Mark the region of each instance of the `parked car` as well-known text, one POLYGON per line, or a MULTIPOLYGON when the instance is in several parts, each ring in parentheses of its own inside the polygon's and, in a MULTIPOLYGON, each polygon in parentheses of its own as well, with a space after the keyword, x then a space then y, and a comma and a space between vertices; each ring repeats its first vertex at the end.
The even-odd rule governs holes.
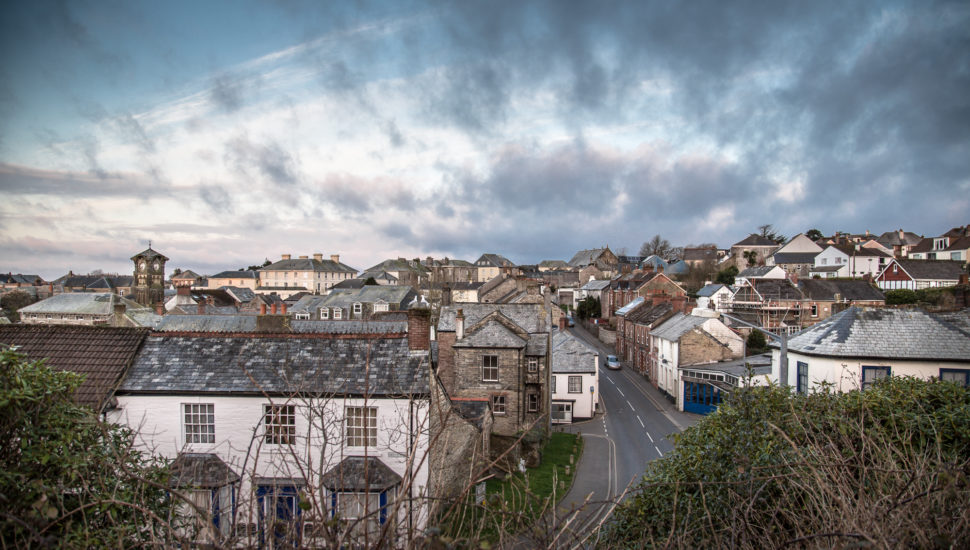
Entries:
POLYGON ((568 316, 567 319, 567 323, 569 327, 573 327, 575 326, 575 322, 573 317, 572 316, 568 316))
POLYGON ((621 366, 618 358, 614 355, 607 355, 606 367, 612 370, 620 370, 621 366))

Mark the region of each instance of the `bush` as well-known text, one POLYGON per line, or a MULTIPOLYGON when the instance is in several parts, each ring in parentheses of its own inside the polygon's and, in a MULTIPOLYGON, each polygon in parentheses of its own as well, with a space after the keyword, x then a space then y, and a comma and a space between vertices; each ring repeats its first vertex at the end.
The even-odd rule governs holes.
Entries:
POLYGON ((885 292, 886 304, 889 305, 897 305, 914 304, 918 302, 917 294, 915 291, 907 289, 898 289, 896 290, 890 290, 885 292))
POLYGON ((738 268, 735 265, 731 265, 724 269, 717 272, 715 279, 715 283, 729 285, 734 285, 736 276, 739 272, 738 268))
POLYGON ((764 334, 757 330, 753 330, 748 337, 746 343, 748 355, 754 355, 764 353, 767 349, 767 342, 764 334))
POLYGON ((872 546, 877 547, 968 547, 970 543, 970 516, 965 512, 970 493, 970 390, 952 383, 891 377, 862 392, 834 393, 825 390, 808 396, 794 394, 790 388, 758 387, 737 390, 725 405, 679 436, 674 452, 651 464, 636 494, 619 508, 605 534, 605 546, 640 547, 724 547, 747 548, 872 546))

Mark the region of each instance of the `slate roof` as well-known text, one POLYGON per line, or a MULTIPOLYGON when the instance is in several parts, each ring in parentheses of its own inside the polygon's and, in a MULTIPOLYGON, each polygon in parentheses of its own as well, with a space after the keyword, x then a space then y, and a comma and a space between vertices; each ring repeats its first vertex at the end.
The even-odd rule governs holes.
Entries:
POLYGON ((844 268, 848 268, 848 264, 843 264, 839 265, 814 266, 810 268, 810 273, 818 273, 837 272, 844 268))
POLYGON ((126 298, 110 293, 93 293, 81 292, 79 293, 61 293, 17 310, 22 313, 51 314, 76 314, 99 315, 109 315, 113 313, 113 307, 115 303, 123 303, 128 311, 144 309, 149 310, 151 309, 126 298))
POLYGON ((401 483, 402 478, 379 459, 375 457, 367 457, 353 456, 346 458, 322 476, 321 482, 323 486, 332 491, 380 492, 401 483))
POLYGON ((359 278, 353 278, 351 279, 346 279, 335 284, 330 288, 333 290, 358 289, 365 287, 365 279, 359 278))
POLYGON ((903 238, 900 238, 898 231, 888 231, 879 236, 876 240, 879 243, 891 249, 894 245, 898 246, 903 245, 913 245, 918 244, 922 237, 912 232, 903 232, 903 238))
POLYGON ((480 265, 483 261, 485 265, 495 267, 513 267, 515 264, 503 256, 498 254, 484 253, 475 263, 475 265, 480 265))
POLYGON ((596 363, 593 359, 598 356, 599 352, 567 331, 561 331, 557 329, 552 332, 552 373, 594 373, 596 369, 596 363))
POLYGON ((368 272, 375 271, 394 271, 398 272, 405 271, 409 271, 418 274, 420 277, 426 274, 430 271, 419 262, 417 264, 413 264, 409 261, 403 258, 399 258, 395 259, 389 259, 367 269, 368 272))
POLYGON ((634 309, 643 304, 645 300, 643 297, 638 297, 633 300, 624 306, 616 310, 616 316, 625 316, 629 313, 634 309))
POLYGON ((217 455, 209 453, 180 453, 169 466, 170 475, 169 486, 175 488, 209 488, 214 489, 240 481, 240 476, 234 471, 217 455))
POLYGON ((227 293, 240 303, 247 303, 255 299, 256 296, 255 292, 251 289, 243 287, 231 286, 222 286, 218 288, 227 293))
POLYGON ((743 270, 737 274, 736 278, 756 278, 763 277, 771 271, 778 266, 759 266, 757 267, 749 267, 743 270))
POLYGON ((479 429, 483 428, 486 417, 490 409, 489 398, 471 398, 451 397, 450 399, 453 407, 461 417, 471 422, 479 429))
POLYGON ((733 245, 733 247, 770 246, 780 246, 779 244, 763 236, 755 234, 750 234, 749 236, 733 245))
POLYGON ((528 333, 543 333, 548 331, 542 304, 488 304, 464 303, 459 305, 442 306, 439 316, 438 331, 451 332, 455 331, 455 316, 458 309, 462 309, 465 320, 465 327, 471 327, 494 311, 499 311, 528 333))
POLYGON ((569 264, 562 260, 544 260, 537 265, 540 267, 559 268, 563 268, 568 266, 569 264))
POLYGON ((27 325, 17 324, 0 326, 0 344, 17 346, 19 351, 32 360, 47 359, 47 364, 57 369, 81 374, 85 376, 74 397, 77 403, 91 407, 100 412, 110 397, 127 368, 131 365, 137 351, 148 334, 148 328, 126 328, 53 325, 27 325))
POLYGON ((810 355, 836 357, 897 359, 970 362, 970 333, 949 322, 943 316, 916 309, 862 308, 852 307, 791 336, 788 341, 789 351, 810 355))
POLYGON ((785 264, 813 264, 818 252, 795 252, 785 253, 777 252, 772 257, 776 265, 785 264))
POLYGON ((261 268, 260 271, 302 271, 325 272, 344 272, 356 274, 358 270, 340 262, 335 262, 331 260, 319 260, 311 258, 299 258, 295 259, 280 260, 269 265, 261 268))
POLYGON ((355 303, 374 303, 382 301, 391 304, 397 304, 399 308, 404 308, 417 295, 410 286, 392 285, 368 285, 356 290, 348 289, 340 289, 324 297, 322 301, 315 303, 315 307, 338 307, 349 308, 355 303))
POLYGON ((708 318, 685 314, 678 312, 669 319, 651 331, 651 336, 656 336, 671 341, 678 341, 685 334, 693 329, 702 325, 708 318))
POLYGON ((201 276, 191 270, 185 270, 178 274, 171 277, 172 280, 194 280, 200 278, 201 276))
POLYGON ((770 353, 766 353, 733 360, 716 362, 714 363, 680 366, 679 369, 687 369, 697 371, 717 371, 741 377, 746 375, 750 366, 753 375, 767 375, 771 374, 772 357, 770 353))
POLYGON ((722 288, 726 286, 722 284, 715 283, 706 285, 697 291, 697 297, 711 297, 718 292, 722 288))
POLYGON ((686 261, 713 261, 717 259, 717 249, 714 247, 707 247, 705 248, 684 248, 683 253, 683 259, 686 261))
POLYGON ((130 260, 134 261, 136 259, 141 256, 149 260, 154 258, 158 258, 163 261, 167 261, 170 259, 154 250, 150 246, 147 249, 131 257, 130 260))
POLYGON ((585 284, 581 288, 588 291, 595 291, 602 290, 609 287, 611 282, 610 280, 602 279, 591 279, 585 284))
POLYGON ((803 296, 797 287, 791 284, 790 280, 784 279, 753 279, 748 282, 764 300, 801 300, 803 296))
POLYGON ((596 260, 609 248, 599 248, 595 249, 579 250, 571 259, 568 263, 570 266, 577 267, 582 267, 596 263, 596 260))
POLYGON ((225 278, 250 279, 258 279, 258 272, 254 270, 236 270, 238 271, 228 270, 209 277, 218 279, 225 278))
POLYGON ((681 260, 675 260, 668 263, 665 271, 670 274, 687 274, 690 270, 690 266, 685 261, 681 260))
MULTIPOLYGON (((899 264, 900 268, 906 271, 914 280, 958 280, 962 274, 967 273, 963 268, 963 262, 950 260, 923 260, 895 259, 893 261, 899 264)), ((891 269, 892 261, 883 271, 891 269)))
POLYGON ((526 346, 525 354, 535 356, 544 356, 547 352, 547 337, 545 333, 539 334, 530 334, 528 342, 526 346))
POLYGON ((627 321, 639 324, 650 325, 670 314, 673 310, 673 305, 668 301, 655 305, 646 304, 642 307, 635 310, 626 317, 627 321))
POLYGON ((801 279, 797 285, 807 300, 834 300, 837 293, 843 300, 858 301, 885 301, 883 293, 866 281, 832 281, 820 279, 801 279))
POLYGON ((892 257, 892 255, 887 253, 882 250, 877 248, 860 246, 857 250, 854 245, 838 244, 832 244, 825 248, 831 247, 835 248, 848 256, 863 257, 892 257))
POLYGON ((453 344, 453 347, 473 347, 504 348, 515 348, 520 349, 526 346, 527 340, 518 335, 498 321, 492 320, 470 333, 466 332, 463 338, 453 344))
POLYGON ((45 282, 38 275, 30 274, 15 274, 9 273, 7 274, 0 274, 0 283, 9 284, 17 283, 31 285, 42 284, 45 282))
POLYGON ((147 337, 118 393, 179 394, 198 394, 202 393, 292 396, 296 391, 314 395, 368 395, 375 396, 428 395, 429 387, 426 354, 409 354, 407 338, 351 338, 255 336, 234 337, 194 336, 157 334, 147 337))

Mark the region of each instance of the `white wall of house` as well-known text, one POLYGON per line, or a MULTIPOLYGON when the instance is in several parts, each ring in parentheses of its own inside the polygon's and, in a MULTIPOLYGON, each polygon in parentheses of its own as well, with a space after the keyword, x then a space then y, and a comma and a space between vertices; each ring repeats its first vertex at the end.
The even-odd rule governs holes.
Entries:
MULTIPOLYGON (((798 372, 798 362, 808 365, 808 391, 813 391, 824 383, 830 383, 836 391, 848 391, 862 389, 862 366, 889 367, 892 376, 910 376, 926 379, 940 376, 941 369, 957 369, 970 370, 970 358, 963 362, 896 359, 863 359, 835 357, 823 357, 811 356, 789 351, 788 356, 788 384, 797 388, 798 372)), ((772 374, 776 379, 781 370, 779 351, 774 349, 772 361, 772 374)))
POLYGON ((677 366, 679 358, 679 343, 668 340, 655 336, 651 336, 653 349, 657 350, 657 354, 658 388, 673 396, 677 396, 678 384, 678 379, 677 366))
POLYGON ((741 357, 744 352, 744 342, 741 336, 726 326, 723 322, 718 319, 710 319, 700 326, 709 334, 717 340, 728 347, 734 357, 741 357))
POLYGON ((564 373, 553 373, 552 376, 556 379, 555 386, 556 391, 551 394, 551 402, 572 402, 572 415, 574 420, 578 420, 591 418, 595 412, 595 403, 599 396, 598 373, 564 373), (569 381, 570 377, 579 378, 578 392, 569 392, 569 381))
MULTIPOLYGON (((426 456, 429 442, 429 403, 427 399, 416 400, 381 398, 341 398, 287 401, 283 398, 273 398, 273 405, 296 404, 295 443, 291 446, 270 444, 264 440, 264 406, 271 402, 265 397, 145 395, 119 395, 117 409, 108 413, 108 421, 129 426, 137 432, 136 444, 155 455, 173 459, 179 452, 214 453, 242 477, 238 500, 240 522, 256 523, 254 488, 250 484, 252 475, 279 478, 303 478, 311 488, 317 485, 320 477, 348 456, 377 457, 406 481, 408 477, 409 457, 414 457, 414 478, 411 496, 419 498, 427 495, 428 473, 426 456), (377 411, 377 445, 372 447, 351 447, 347 445, 344 418, 345 407, 375 407, 377 411), (187 403, 210 404, 214 406, 214 443, 186 443, 183 407, 187 403)), ((411 518, 422 529, 427 520, 424 507, 416 507, 411 518)), ((401 506, 397 520, 407 522, 407 507, 401 506)))
POLYGON ((816 253, 822 250, 820 246, 803 234, 799 234, 786 244, 774 253, 816 253))
POLYGON ((726 286, 723 286, 711 296, 711 304, 716 311, 721 312, 728 312, 732 311, 733 293, 730 288, 726 286))

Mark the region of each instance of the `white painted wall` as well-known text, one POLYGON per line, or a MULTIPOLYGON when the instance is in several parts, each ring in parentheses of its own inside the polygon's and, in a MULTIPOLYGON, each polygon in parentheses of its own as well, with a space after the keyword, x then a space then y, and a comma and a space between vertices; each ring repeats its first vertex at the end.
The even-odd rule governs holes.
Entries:
POLYGON ((816 253, 822 250, 820 246, 803 234, 799 234, 786 244, 774 253, 816 253))
MULTIPOLYGON (((890 366, 892 376, 912 376, 925 379, 940 376, 940 369, 970 369, 970 358, 963 362, 921 361, 898 359, 854 359, 810 356, 788 351, 788 384, 795 387, 797 383, 797 362, 801 361, 808 364, 809 391, 813 390, 826 382, 831 383, 836 391, 848 391, 860 389, 862 381, 862 366, 890 366)), ((774 349, 772 363, 772 376, 776 379, 780 371, 779 351, 774 349)))
MULTIPOLYGON (((304 478, 311 487, 329 470, 347 456, 369 456, 378 458, 406 481, 410 458, 413 462, 414 480, 411 494, 418 499, 427 495, 429 427, 429 400, 385 399, 341 398, 287 401, 281 397, 273 399, 274 404, 296 404, 296 445, 283 446, 264 443, 262 422, 264 407, 271 400, 261 397, 208 396, 166 396, 122 395, 117 397, 119 408, 108 413, 108 421, 129 426, 137 432, 136 445, 156 455, 172 459, 180 452, 215 453, 243 478, 238 497, 240 508, 237 516, 240 522, 257 523, 251 476, 304 478), (346 446, 343 425, 344 409, 350 406, 378 407, 377 446, 372 448, 346 446), (185 444, 182 403, 210 403, 214 405, 215 427, 215 444, 185 444)), ((416 507, 412 519, 420 530, 427 523, 426 507, 416 507)), ((399 509, 398 526, 407 525, 407 508, 399 509)))

